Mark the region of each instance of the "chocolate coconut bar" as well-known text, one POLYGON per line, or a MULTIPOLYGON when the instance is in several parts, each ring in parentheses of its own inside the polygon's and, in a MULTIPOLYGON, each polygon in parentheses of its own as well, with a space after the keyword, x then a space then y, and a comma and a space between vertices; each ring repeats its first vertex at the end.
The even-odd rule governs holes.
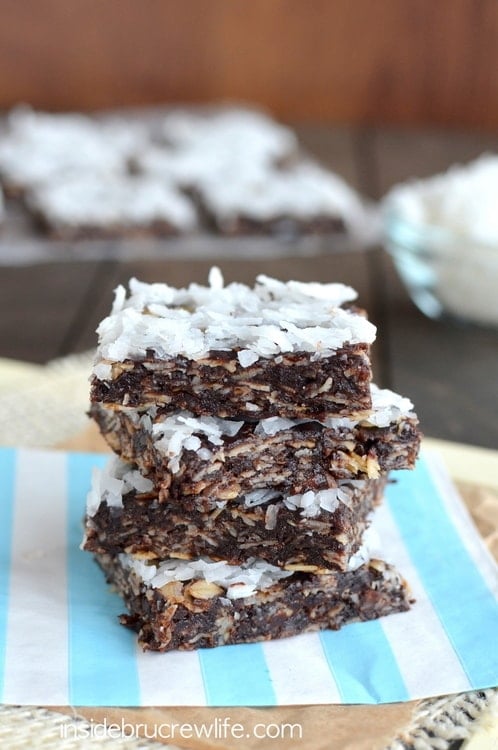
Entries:
POLYGON ((164 414, 186 409, 196 415, 255 421, 270 417, 322 419, 331 415, 363 415, 371 409, 369 346, 375 338, 375 328, 360 312, 344 308, 356 298, 356 291, 341 284, 285 283, 260 275, 254 288, 234 283, 225 286, 219 270, 212 269, 207 287, 195 284, 183 289, 175 289, 164 284, 145 284, 131 279, 128 299, 124 287, 118 287, 111 315, 99 325, 99 343, 91 390, 92 401, 119 406, 160 407, 164 414))
POLYGON ((410 401, 386 389, 382 390, 372 386, 372 412, 365 418, 328 417, 324 422, 308 420, 292 420, 273 417, 251 423, 217 418, 195 417, 190 413, 182 412, 168 416, 153 408, 146 411, 125 407, 111 409, 101 404, 93 404, 90 412, 98 424, 101 432, 113 450, 125 460, 137 464, 141 472, 152 479, 161 502, 176 503, 186 509, 209 510, 253 491, 271 489, 287 496, 334 487, 339 480, 375 479, 391 470, 413 468, 420 442, 417 419, 410 401))
POLYGON ((366 211, 358 196, 341 178, 311 162, 304 160, 285 169, 275 169, 262 164, 246 163, 238 172, 237 182, 227 179, 228 174, 222 172, 201 176, 193 193, 209 223, 220 233, 229 235, 262 234, 288 235, 337 233, 354 230, 366 220, 366 211))
POLYGON ((242 564, 249 557, 255 557, 287 570, 313 572, 332 569, 347 569, 350 560, 358 551, 372 511, 381 500, 385 479, 357 481, 340 481, 336 487, 316 492, 310 491, 300 495, 284 496, 270 489, 257 490, 228 502, 218 502, 212 510, 186 509, 181 497, 177 502, 159 502, 151 481, 139 474, 135 467, 112 458, 105 470, 95 471, 92 489, 89 494, 83 548, 92 552, 117 554, 124 551, 142 559, 168 558, 191 559, 207 555, 214 560, 224 560, 231 564, 242 564))
POLYGON ((337 629, 357 620, 369 620, 409 609, 410 597, 405 582, 393 567, 375 558, 350 571, 317 575, 310 573, 284 571, 254 559, 241 566, 230 566, 223 562, 200 560, 190 562, 170 561, 148 564, 129 555, 97 554, 96 559, 108 578, 123 598, 129 613, 120 617, 120 622, 138 631, 138 641, 144 650, 165 651, 176 649, 185 650, 275 639, 328 628, 337 629))
POLYGON ((120 236, 169 235, 193 231, 197 225, 197 215, 192 203, 175 188, 155 178, 144 176, 121 175, 77 174, 34 187, 27 196, 27 204, 37 218, 53 237, 66 240, 120 237, 120 236))
POLYGON ((100 121, 81 114, 52 114, 34 111, 27 107, 20 107, 13 110, 7 118, 7 128, 0 140, 0 178, 8 193, 12 195, 22 194, 41 185, 59 185, 67 179, 85 175, 100 179, 110 175, 121 176, 126 175, 128 162, 134 154, 142 150, 148 139, 147 130, 142 124, 115 117, 100 121))

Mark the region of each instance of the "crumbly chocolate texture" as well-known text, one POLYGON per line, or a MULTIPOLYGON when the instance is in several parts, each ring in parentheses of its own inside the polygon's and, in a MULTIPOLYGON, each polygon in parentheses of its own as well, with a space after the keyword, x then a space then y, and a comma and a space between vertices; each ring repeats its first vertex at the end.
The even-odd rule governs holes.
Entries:
POLYGON ((369 346, 365 344, 343 346, 330 356, 315 359, 307 352, 283 354, 273 358, 260 358, 248 367, 242 367, 237 358, 237 350, 211 352, 209 357, 199 360, 193 360, 180 356, 159 360, 150 352, 147 358, 139 361, 127 360, 112 365, 112 379, 104 380, 93 377, 91 392, 92 401, 108 404, 146 407, 157 404, 166 414, 185 409, 196 415, 205 415, 254 421, 272 416, 321 419, 331 415, 343 415, 352 416, 364 413, 371 408, 369 346))
POLYGON ((224 596, 221 587, 201 581, 171 582, 158 589, 147 586, 136 573, 125 566, 119 556, 103 554, 95 557, 109 581, 114 585, 125 601, 129 614, 121 616, 120 622, 138 632, 138 640, 143 649, 152 651, 187 650, 232 644, 271 640, 324 629, 338 629, 351 622, 375 619, 393 613, 407 611, 411 601, 406 584, 394 568, 379 560, 373 560, 354 571, 320 575, 297 573, 245 599, 230 600, 224 596))
POLYGON ((192 189, 187 192, 194 201, 206 225, 220 234, 233 237, 256 236, 297 237, 315 235, 345 235, 347 230, 344 219, 339 215, 318 215, 307 218, 307 219, 288 214, 278 214, 268 219, 259 219, 240 213, 229 217, 219 214, 209 207, 209 202, 203 199, 202 191, 192 189))
POLYGON ((104 226, 96 224, 92 226, 91 222, 84 224, 65 224, 57 222, 49 214, 42 211, 31 209, 36 221, 40 227, 51 239, 69 242, 74 241, 88 241, 108 239, 138 239, 151 237, 171 237, 181 234, 181 230, 175 225, 164 220, 153 221, 139 226, 128 225, 124 223, 110 223, 104 226))
POLYGON ((193 511, 186 513, 182 504, 158 503, 154 493, 141 495, 131 492, 124 496, 122 508, 110 507, 103 501, 94 516, 86 518, 84 549, 93 552, 128 553, 147 560, 171 558, 190 559, 207 556, 214 560, 224 560, 231 564, 242 564, 251 556, 288 570, 302 570, 313 572, 324 569, 347 569, 350 558, 359 548, 372 511, 381 501, 385 480, 366 481, 362 487, 353 488, 349 503, 338 502, 337 508, 331 512, 321 509, 318 515, 304 518, 299 510, 289 510, 279 498, 251 507, 246 506, 243 498, 209 512, 193 511))
POLYGON ((343 219, 338 216, 316 216, 307 220, 288 215, 281 215, 265 221, 259 221, 247 216, 241 215, 234 219, 229 220, 213 217, 212 222, 220 233, 233 236, 260 235, 268 235, 287 236, 340 234, 346 232, 346 227, 343 219))
POLYGON ((337 481, 347 479, 375 479, 394 469, 409 469, 414 466, 420 442, 416 416, 405 417, 385 428, 360 425, 330 428, 315 422, 305 423, 272 435, 256 434, 253 424, 245 423, 234 437, 224 436, 222 445, 212 445, 204 435, 198 435, 202 447, 210 451, 211 458, 202 458, 202 452, 184 449, 179 456, 179 469, 173 473, 168 467, 169 457, 161 450, 150 429, 145 427, 136 410, 106 408, 99 404, 93 404, 90 411, 104 437, 112 449, 124 460, 138 465, 142 473, 154 482, 161 502, 180 502, 184 508, 213 509, 219 501, 229 501, 254 490, 273 488, 285 495, 301 494, 309 490, 316 491, 336 486, 337 481))

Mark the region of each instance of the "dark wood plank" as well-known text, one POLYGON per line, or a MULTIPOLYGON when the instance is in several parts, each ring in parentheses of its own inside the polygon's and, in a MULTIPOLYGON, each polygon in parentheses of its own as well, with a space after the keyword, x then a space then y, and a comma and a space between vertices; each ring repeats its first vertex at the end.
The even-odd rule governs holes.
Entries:
POLYGON ((0 356, 24 360, 36 363, 43 363, 70 350, 68 343, 68 336, 87 297, 88 289, 94 284, 98 263, 52 263, 14 268, 8 267, 0 268, 0 356))
POLYGON ((94 108, 130 104, 224 100, 249 101, 268 107, 282 117, 302 117, 339 122, 453 123, 494 127, 498 124, 498 45, 498 6, 495 0, 419 0, 410 3, 397 0, 314 0, 312 5, 301 0, 253 0, 249 2, 190 0, 70 0, 3 0, 0 30, 0 107, 26 100, 43 108, 94 108))
POLYGON ((444 171, 456 163, 465 163, 476 158, 485 152, 498 152, 498 134, 475 131, 456 131, 412 128, 385 128, 372 130, 366 137, 371 139, 372 167, 376 176, 372 183, 374 188, 372 197, 379 199, 395 184, 413 178, 425 178, 444 171))
POLYGON ((358 162, 356 156, 356 138, 355 129, 350 126, 346 126, 303 123, 291 123, 303 148, 326 167, 331 169, 342 177, 352 186, 357 189, 361 188, 358 170, 358 162))
POLYGON ((394 389, 409 396, 414 401, 425 435, 496 449, 498 447, 498 332, 460 324, 430 320, 417 310, 407 297, 389 258, 384 256, 383 261, 390 316, 387 325, 381 333, 388 341, 391 384, 394 389))

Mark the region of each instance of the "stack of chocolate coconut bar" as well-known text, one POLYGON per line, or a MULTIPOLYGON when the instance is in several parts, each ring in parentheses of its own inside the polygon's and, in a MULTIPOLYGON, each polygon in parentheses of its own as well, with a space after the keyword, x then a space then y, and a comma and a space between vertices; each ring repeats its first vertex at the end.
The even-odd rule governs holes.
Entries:
POLYGON ((88 500, 84 548, 94 553, 107 578, 122 595, 129 612, 121 621, 137 630, 142 647, 153 650, 188 649, 279 638, 408 610, 410 596, 401 574, 375 554, 375 512, 391 469, 413 468, 419 445, 418 423, 409 400, 372 384, 369 351, 376 329, 353 303, 357 293, 342 284, 282 282, 261 275, 253 288, 234 283, 225 286, 219 270, 211 270, 208 287, 194 284, 182 289, 130 280, 129 294, 119 286, 111 313, 100 325, 98 353, 93 375, 91 414, 116 455, 102 472, 96 472, 88 500))

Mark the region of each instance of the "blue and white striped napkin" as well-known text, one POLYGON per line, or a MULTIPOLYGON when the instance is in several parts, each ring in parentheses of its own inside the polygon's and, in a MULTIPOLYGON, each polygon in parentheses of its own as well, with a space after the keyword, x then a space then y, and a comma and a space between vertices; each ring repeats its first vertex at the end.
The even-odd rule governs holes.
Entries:
POLYGON ((160 705, 234 706, 337 703, 380 703, 407 700, 498 685, 498 575, 496 565, 488 553, 436 455, 426 453, 414 472, 398 472, 378 516, 387 560, 395 563, 410 583, 417 601, 412 610, 376 621, 351 625, 340 631, 310 634, 268 643, 233 646, 187 653, 143 653, 137 648, 135 635, 118 624, 117 615, 124 610, 120 598, 110 591, 90 554, 80 551, 83 515, 92 466, 101 465, 108 459, 99 455, 7 449, 0 450, 0 700, 10 704, 143 706, 160 705))

